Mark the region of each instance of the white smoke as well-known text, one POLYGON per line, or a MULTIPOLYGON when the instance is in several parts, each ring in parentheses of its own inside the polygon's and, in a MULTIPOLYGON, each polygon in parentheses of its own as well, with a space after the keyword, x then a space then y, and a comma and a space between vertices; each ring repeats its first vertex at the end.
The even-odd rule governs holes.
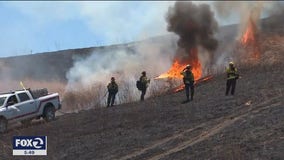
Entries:
MULTIPOLYGON (((158 37, 159 40, 152 39, 141 42, 133 43, 121 46, 107 47, 101 50, 95 50, 88 58, 77 60, 67 74, 68 84, 66 90, 72 90, 77 88, 73 86, 81 86, 85 87, 92 86, 99 84, 106 86, 110 81, 110 77, 115 77, 118 84, 119 84, 118 103, 122 103, 140 99, 139 98, 139 93, 136 87, 136 80, 138 80, 142 71, 146 71, 148 78, 151 78, 151 82, 149 87, 149 91, 146 95, 146 97, 151 96, 151 90, 155 89, 155 83, 154 78, 165 72, 170 68, 174 54, 177 48, 176 43, 176 37, 172 35, 170 35, 163 37, 158 37)), ((107 88, 97 91, 103 94, 107 88)))
MULTIPOLYGON (((235 31, 236 32, 230 35, 234 37, 220 37, 219 40, 222 44, 219 47, 218 51, 217 56, 215 60, 215 64, 217 68, 222 69, 226 65, 227 65, 229 61, 237 61, 238 59, 239 52, 242 52, 238 45, 238 44, 248 25, 249 21, 252 21, 256 26, 258 31, 261 31, 260 19, 271 15, 280 13, 283 9, 283 3, 274 1, 275 2, 269 1, 227 1, 217 2, 217 1, 212 3, 217 16, 223 20, 229 20, 233 17, 239 17, 237 22, 238 26, 235 31)), ((221 29, 219 34, 223 34, 221 29)), ((224 33, 225 36, 228 33, 224 33)))

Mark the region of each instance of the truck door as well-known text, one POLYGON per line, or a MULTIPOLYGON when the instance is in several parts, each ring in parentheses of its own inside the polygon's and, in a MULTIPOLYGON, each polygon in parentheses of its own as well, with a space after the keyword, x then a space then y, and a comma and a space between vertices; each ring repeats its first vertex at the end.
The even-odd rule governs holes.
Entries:
POLYGON ((36 106, 35 101, 28 96, 27 93, 23 92, 21 93, 17 93, 18 99, 19 97, 19 102, 17 106, 21 113, 21 115, 26 115, 33 114, 36 110, 36 106))
POLYGON ((9 97, 7 101, 6 111, 7 115, 8 120, 9 119, 13 119, 17 117, 19 113, 19 109, 17 107, 18 101, 15 95, 13 95, 9 97))

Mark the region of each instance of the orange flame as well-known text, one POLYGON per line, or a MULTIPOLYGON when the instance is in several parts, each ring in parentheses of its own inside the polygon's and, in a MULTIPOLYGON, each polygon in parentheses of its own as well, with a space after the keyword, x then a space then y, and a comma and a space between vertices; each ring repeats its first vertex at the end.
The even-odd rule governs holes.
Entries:
POLYGON ((253 44, 255 40, 255 35, 254 26, 252 20, 250 20, 246 29, 246 30, 243 35, 241 40, 242 44, 253 44))
POLYGON ((192 66, 192 72, 196 81, 198 79, 200 78, 202 74, 202 70, 201 63, 199 61, 197 54, 197 49, 192 49, 191 52, 192 52, 191 57, 183 62, 183 63, 179 61, 176 59, 170 69, 165 73, 164 73, 157 77, 157 79, 162 78, 177 78, 181 79, 183 76, 182 77, 181 73, 188 63, 189 64, 192 66))
POLYGON ((258 59, 260 56, 259 45, 258 47, 256 36, 257 31, 256 22, 251 18, 250 18, 247 25, 246 29, 241 39, 241 43, 245 46, 249 46, 253 47, 253 53, 252 55, 253 57, 258 59))
MULTIPOLYGON (((195 81, 195 85, 199 85, 200 84, 211 80, 212 78, 213 80, 213 76, 212 75, 208 75, 208 76, 201 78, 195 81)), ((183 84, 179 86, 174 89, 174 92, 179 92, 183 90, 185 86, 184 84, 183 84)))

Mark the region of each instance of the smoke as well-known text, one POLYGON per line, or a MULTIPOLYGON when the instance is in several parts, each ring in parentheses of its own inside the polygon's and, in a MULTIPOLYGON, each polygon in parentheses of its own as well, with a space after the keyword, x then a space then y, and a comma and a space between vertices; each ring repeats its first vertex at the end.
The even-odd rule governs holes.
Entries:
POLYGON ((249 2, 234 2, 226 1, 221 3, 219 2, 213 2, 213 5, 216 10, 216 12, 218 16, 224 19, 226 19, 230 18, 231 15, 235 14, 239 14, 240 20, 239 24, 238 39, 242 36, 242 34, 246 28, 248 24, 249 20, 250 21, 255 24, 257 24, 259 19, 260 19, 261 12, 263 8, 263 3, 265 2, 252 2, 254 3, 247 1, 249 2))
MULTIPOLYGON (((173 54, 177 47, 175 43, 177 38, 172 35, 162 36, 155 39, 151 39, 140 42, 114 46, 110 46, 103 49, 96 49, 90 56, 85 59, 79 59, 75 58, 74 66, 70 69, 66 76, 68 80, 66 91, 78 90, 78 86, 83 87, 91 87, 100 85, 104 87, 96 92, 101 92, 101 95, 106 92, 106 87, 109 82, 111 77, 115 77, 119 87, 119 91, 117 97, 117 103, 123 103, 138 100, 140 94, 136 87, 136 81, 141 76, 141 72, 145 70, 147 73, 148 78, 153 78, 166 71, 170 66, 174 55, 173 54)), ((146 95, 147 97, 151 96, 152 91, 156 89, 153 79, 150 84, 149 89, 146 95)), ((105 99, 101 97, 103 100, 100 104, 105 104, 105 99)))
POLYGON ((222 18, 230 18, 231 15, 236 13, 239 14, 242 19, 247 17, 242 17, 249 15, 250 11, 254 9, 254 10, 257 9, 257 10, 262 12, 268 16, 282 13, 284 10, 284 3, 280 1, 234 1, 215 1, 214 3, 213 1, 213 6, 216 11, 217 15, 222 18))
MULTIPOLYGON (((239 60, 242 56, 242 60, 244 58, 240 52, 243 52, 238 44, 242 40, 243 36, 247 31, 248 27, 253 27, 253 33, 255 38, 255 42, 253 44, 252 48, 256 48, 258 41, 258 36, 262 29, 260 23, 261 18, 267 17, 281 13, 283 13, 283 2, 271 1, 256 1, 252 2, 248 1, 227 1, 217 2, 217 1, 212 3, 212 4, 217 16, 223 20, 229 20, 233 17, 239 17, 238 27, 236 30, 236 35, 232 34, 232 38, 227 38, 223 40, 222 48, 218 49, 219 55, 217 55, 215 63, 220 66, 229 59, 232 60, 239 60)), ((261 51, 252 51, 256 53, 261 51)), ((243 55, 248 55, 247 53, 243 55)))
MULTIPOLYGON (((176 2, 173 7, 169 7, 168 12, 166 16, 166 19, 168 23, 168 31, 176 33, 179 37, 178 46, 185 49, 187 54, 190 54, 192 49, 201 46, 208 51, 211 52, 215 51, 218 45, 218 41, 214 37, 214 35, 218 29, 218 24, 214 17, 214 13, 211 10, 209 4, 202 4, 198 5, 191 2, 176 2)), ((188 57, 193 56, 192 54, 188 57)))
POLYGON ((265 9, 265 13, 266 12, 270 15, 276 15, 283 14, 284 12, 284 2, 282 1, 274 1, 269 3, 273 3, 269 5, 266 5, 265 9))
MULTIPOLYGON (((163 16, 167 9, 169 5, 174 2, 168 1, 161 2, 149 1, 145 2, 141 1, 131 2, 133 1, 117 2, 105 2, 80 2, 81 10, 80 14, 83 16, 89 28, 96 34, 103 36, 104 40, 103 44, 124 43, 141 40, 147 38, 154 36, 162 35, 166 34, 166 23, 163 18, 163 16)), ((101 39, 100 41, 101 45, 102 43, 101 39)))
POLYGON ((243 33, 247 26, 250 21, 256 25, 258 26, 257 30, 262 30, 259 26, 259 22, 260 18, 278 14, 283 13, 284 9, 284 4, 283 2, 275 1, 253 1, 255 2, 247 1, 224 1, 220 2, 216 1, 217 2, 213 2, 213 6, 216 12, 218 17, 225 19, 231 18, 232 15, 236 15, 236 13, 239 17, 239 33, 237 38, 239 39, 240 37, 243 33))
POLYGON ((57 66, 58 62, 56 62, 50 54, 45 54, 45 56, 41 55, 35 56, 24 56, 5 58, 0 58, 0 79, 1 83, 0 88, 0 92, 6 92, 24 89, 20 82, 22 82, 25 88, 29 88, 33 90, 43 88, 47 88, 49 93, 53 93, 57 92, 62 97, 66 84, 62 81, 59 76, 61 72, 57 70, 64 70, 62 69, 58 69, 57 66), (50 65, 50 60, 54 62, 52 68, 50 65))

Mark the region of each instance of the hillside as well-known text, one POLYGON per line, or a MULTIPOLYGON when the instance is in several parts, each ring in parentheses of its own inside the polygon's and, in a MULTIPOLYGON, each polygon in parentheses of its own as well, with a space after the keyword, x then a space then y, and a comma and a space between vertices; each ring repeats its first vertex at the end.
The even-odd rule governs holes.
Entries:
POLYGON ((50 123, 36 122, 28 128, 14 127, 10 128, 9 132, 1 136, 0 141, 1 152, 0 159, 101 159, 107 160, 114 159, 192 159, 210 159, 215 160, 226 159, 272 159, 279 160, 284 157, 284 110, 283 106, 284 86, 284 61, 284 41, 283 37, 271 37, 264 40, 265 53, 260 61, 248 67, 239 67, 242 78, 238 80, 236 96, 224 97, 225 81, 224 74, 216 75, 213 80, 197 87, 194 101, 187 104, 180 104, 184 99, 184 92, 174 93, 149 99, 142 103, 137 102, 121 105, 111 108, 100 108, 61 116, 55 121, 50 123), (11 157, 11 140, 13 135, 48 135, 48 157, 11 157))
MULTIPOLYGON (((256 60, 241 59, 241 63, 237 64, 241 78, 237 81, 236 96, 225 96, 225 74, 216 74, 213 79, 196 87, 194 101, 186 104, 181 104, 185 97, 184 92, 166 94, 150 98, 143 102, 135 102, 119 105, 109 108, 98 108, 67 114, 57 117, 56 121, 46 123, 40 120, 34 122, 31 126, 24 128, 17 124, 10 126, 7 133, 0 135, 0 159, 55 160, 91 159, 110 160, 114 159, 125 160, 161 159, 165 160, 200 159, 220 160, 241 159, 281 160, 284 156, 284 56, 284 21, 280 21, 283 16, 275 16, 262 21, 262 28, 260 45, 262 53, 260 59, 256 60), (48 157, 13 157, 11 140, 16 135, 48 135, 48 157)), ((61 77, 73 63, 73 56, 80 52, 84 56, 93 51, 94 47, 83 50, 79 49, 52 53, 29 55, 33 57, 39 57, 36 61, 28 56, 20 56, 22 63, 17 66, 23 68, 23 72, 30 72, 30 76, 44 69, 43 75, 47 75, 56 71, 57 79, 65 79, 61 77), (23 67, 36 62, 41 65, 30 70, 23 67), (45 60, 39 60, 45 55, 45 60)), ((233 39, 231 29, 236 30, 228 26, 220 37, 227 37, 228 41, 233 39)), ((19 57, 12 57, 3 59, 8 66, 19 57)))
POLYGON ((65 50, 53 52, 40 53, 27 55, 16 56, 12 57, 0 58, 0 74, 8 77, 13 80, 20 80, 29 78, 35 80, 42 80, 46 81, 55 80, 63 82, 67 82, 66 74, 73 65, 75 61, 86 58, 87 57, 94 53, 98 54, 102 54, 116 50, 124 50, 129 53, 132 53, 135 47, 141 43, 160 43, 162 42, 169 45, 173 45, 176 44, 176 39, 171 35, 166 35, 164 36, 155 37, 145 40, 146 41, 135 42, 127 44, 123 44, 107 46, 95 47, 76 49, 65 50))
POLYGON ((224 82, 223 75, 216 78, 211 82, 197 88, 194 102, 184 105, 180 104, 184 97, 183 93, 173 94, 151 99, 143 103, 136 103, 121 105, 114 108, 83 111, 78 114, 71 114, 60 117, 57 121, 46 124, 36 124, 28 128, 23 129, 19 128, 10 130, 8 134, 1 136, 1 147, 6 146, 4 154, 1 154, 1 159, 11 159, 11 139, 13 135, 47 135, 49 140, 48 143, 48 159, 128 159, 155 159, 159 158, 164 159, 232 159, 255 159, 259 158, 264 159, 280 159, 283 157, 284 145, 283 141, 284 131, 283 125, 284 119, 283 96, 284 80, 283 66, 273 66, 262 68, 256 67, 249 70, 240 70, 243 78, 239 80, 236 97, 225 97, 223 93, 224 91, 224 82), (255 70, 261 71, 259 75, 255 70))
MULTIPOLYGON (((53 52, 40 53, 36 54, 11 57, 4 58, 0 58, 0 75, 4 75, 9 78, 16 81, 25 79, 30 78, 34 80, 45 80, 43 81, 57 80, 63 82, 67 82, 66 74, 73 65, 76 60, 81 59, 87 57, 93 53, 99 54, 103 54, 109 52, 119 49, 123 49, 127 52, 132 53, 135 47, 137 47, 142 43, 161 43, 166 44, 163 46, 176 46, 177 38, 171 34, 162 36, 150 38, 143 41, 126 44, 122 44, 109 46, 94 47, 86 48, 65 50, 53 52)), ((229 52, 233 46, 238 29, 238 25, 234 24, 235 25, 221 26, 219 29, 219 33, 216 35, 219 40, 219 45, 214 58, 216 59, 220 54, 225 52, 229 52)), ((260 27, 263 33, 274 34, 284 34, 283 23, 283 15, 276 15, 263 19, 260 23, 260 27)))

